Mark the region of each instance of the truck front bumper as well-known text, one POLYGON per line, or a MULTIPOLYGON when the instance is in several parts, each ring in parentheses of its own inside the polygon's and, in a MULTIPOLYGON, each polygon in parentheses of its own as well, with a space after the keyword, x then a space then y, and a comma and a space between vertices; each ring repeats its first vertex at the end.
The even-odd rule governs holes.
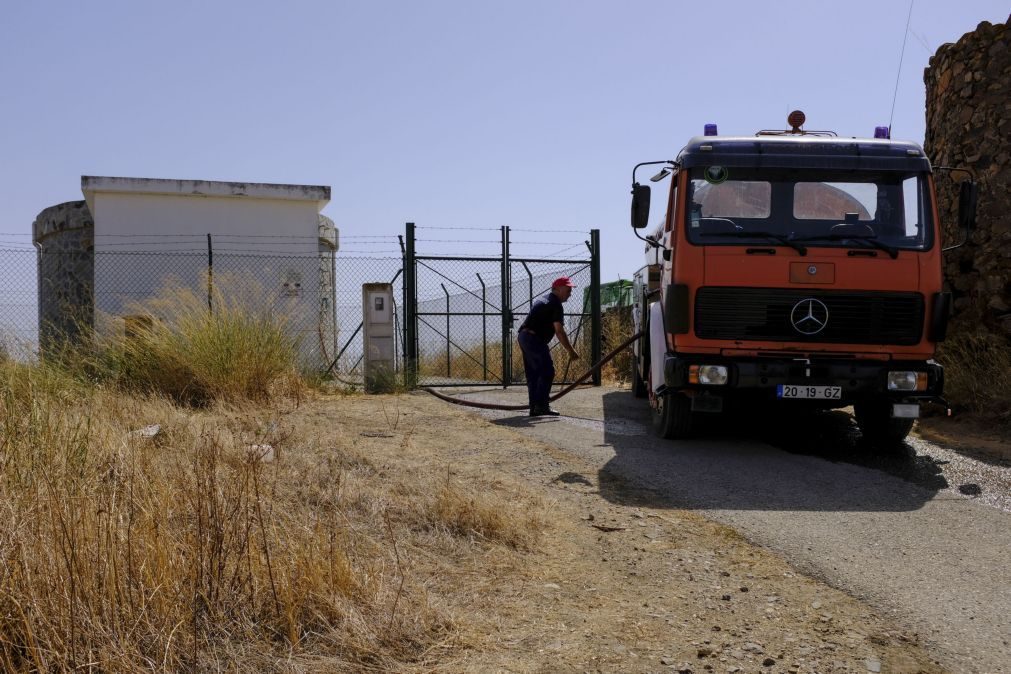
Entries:
POLYGON ((842 390, 839 399, 809 401, 824 406, 844 406, 872 399, 886 399, 897 403, 939 399, 943 391, 943 367, 933 361, 880 361, 806 358, 800 359, 773 358, 727 359, 713 356, 668 353, 664 363, 664 380, 667 388, 695 395, 723 396, 748 394, 762 398, 777 398, 780 386, 799 386, 812 387, 835 386, 842 390), (925 386, 920 390, 888 390, 888 372, 912 372, 925 375, 925 386), (726 382, 722 384, 699 384, 692 375, 692 366, 721 366, 726 368, 726 382))

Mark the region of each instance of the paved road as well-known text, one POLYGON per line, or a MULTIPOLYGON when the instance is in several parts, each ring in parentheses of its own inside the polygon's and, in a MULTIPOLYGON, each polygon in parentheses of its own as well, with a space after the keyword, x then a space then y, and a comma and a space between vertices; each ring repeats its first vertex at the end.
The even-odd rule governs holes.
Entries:
MULTIPOLYGON (((902 451, 881 452, 862 446, 849 417, 838 412, 806 423, 793 419, 715 419, 694 440, 662 441, 649 434, 649 409, 626 391, 605 388, 578 390, 556 404, 565 417, 532 419, 509 412, 480 412, 485 417, 597 463, 603 480, 613 474, 660 492, 671 507, 691 509, 737 529, 748 539, 783 555, 798 569, 854 595, 916 633, 941 664, 956 672, 1011 672, 1011 514, 1005 509, 1011 501, 1011 467, 979 463, 919 440, 911 440, 902 451)), ((469 392, 466 396, 486 401, 523 402, 525 390, 469 392)))

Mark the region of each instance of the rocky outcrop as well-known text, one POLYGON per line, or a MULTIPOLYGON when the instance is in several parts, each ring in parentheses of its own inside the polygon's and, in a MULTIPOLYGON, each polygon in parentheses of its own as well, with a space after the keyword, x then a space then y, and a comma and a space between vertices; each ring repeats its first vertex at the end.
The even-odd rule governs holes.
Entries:
MULTIPOLYGON (((935 166, 969 167, 975 174, 980 185, 977 226, 969 245, 945 254, 945 282, 954 293, 956 314, 975 321, 980 320, 993 329, 1011 336, 1011 32, 1006 24, 981 23, 975 31, 966 34, 956 43, 942 45, 931 59, 925 71, 927 124, 925 150, 935 166)), ((946 246, 960 239, 957 229, 958 190, 952 181, 940 174, 938 178, 938 199, 946 246)))

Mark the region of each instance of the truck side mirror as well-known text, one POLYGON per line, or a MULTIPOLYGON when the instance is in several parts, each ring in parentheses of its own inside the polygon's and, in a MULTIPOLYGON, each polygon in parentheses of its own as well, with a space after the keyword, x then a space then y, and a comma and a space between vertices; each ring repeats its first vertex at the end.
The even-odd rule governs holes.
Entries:
POLYGON ((976 216, 976 210, 978 194, 978 186, 975 182, 969 181, 963 181, 960 185, 958 217, 959 227, 965 230, 967 237, 975 226, 976 216))
POLYGON ((650 209, 650 200, 651 190, 648 185, 642 185, 634 183, 632 189, 631 218, 631 226, 635 229, 642 229, 647 227, 650 209))

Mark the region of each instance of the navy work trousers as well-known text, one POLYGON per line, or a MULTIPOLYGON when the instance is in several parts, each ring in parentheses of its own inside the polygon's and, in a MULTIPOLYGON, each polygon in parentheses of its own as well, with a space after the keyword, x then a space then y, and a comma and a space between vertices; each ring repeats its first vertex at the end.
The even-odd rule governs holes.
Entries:
POLYGON ((540 405, 547 406, 549 402, 550 391, 555 375, 555 370, 548 345, 534 333, 521 330, 518 335, 518 339, 522 352, 530 406, 540 405))

